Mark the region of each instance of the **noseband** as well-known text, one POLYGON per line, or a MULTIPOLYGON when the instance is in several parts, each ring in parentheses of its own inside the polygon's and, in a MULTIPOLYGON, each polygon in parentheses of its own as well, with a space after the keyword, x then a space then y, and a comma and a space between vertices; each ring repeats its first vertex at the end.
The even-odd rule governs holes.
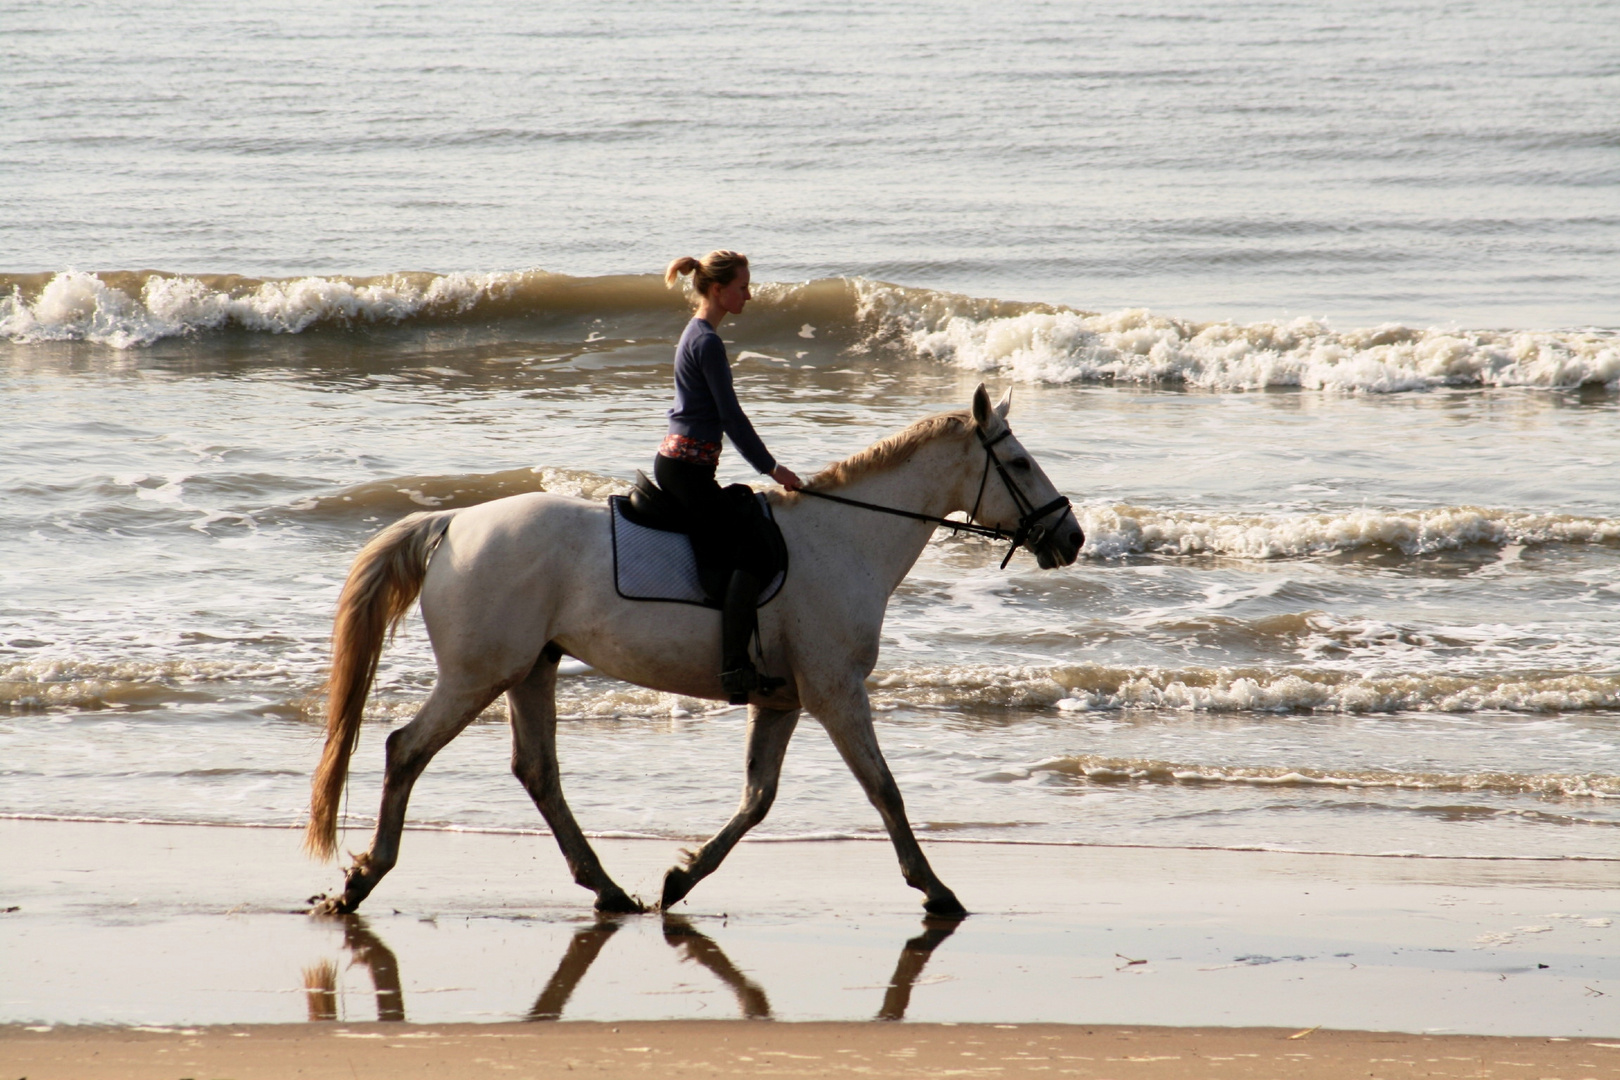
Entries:
POLYGON ((1019 546, 1027 546, 1032 550, 1047 539, 1048 527, 1040 522, 1053 513, 1067 511, 1071 506, 1070 499, 1061 495, 1037 508, 1011 476, 992 448, 1011 435, 1010 427, 1004 425, 1002 433, 987 438, 981 426, 974 428, 987 456, 977 496, 968 521, 958 521, 880 505, 804 488, 798 493, 842 504, 922 521, 995 540, 1010 540, 1011 544, 1000 566, 1004 570, 1019 546), (975 521, 983 498, 989 472, 993 465, 1021 515, 1013 532, 1010 536, 1000 528, 982 525, 975 521))

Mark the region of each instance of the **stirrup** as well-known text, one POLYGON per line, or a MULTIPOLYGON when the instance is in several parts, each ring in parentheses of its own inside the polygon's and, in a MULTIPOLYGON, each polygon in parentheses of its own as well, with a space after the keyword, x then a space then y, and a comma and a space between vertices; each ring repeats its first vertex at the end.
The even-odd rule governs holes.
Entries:
POLYGON ((722 672, 720 676, 722 688, 727 693, 729 703, 733 705, 748 705, 750 692, 769 694, 785 685, 785 678, 761 675, 751 662, 747 662, 733 670, 722 672))

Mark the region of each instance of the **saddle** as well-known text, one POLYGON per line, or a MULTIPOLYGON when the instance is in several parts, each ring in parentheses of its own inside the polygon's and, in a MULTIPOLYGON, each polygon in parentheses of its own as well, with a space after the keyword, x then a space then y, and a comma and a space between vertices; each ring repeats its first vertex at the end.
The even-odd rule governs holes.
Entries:
POLYGON ((637 470, 636 479, 628 497, 614 497, 623 504, 622 509, 627 520, 642 527, 663 531, 682 533, 687 532, 684 508, 676 499, 665 492, 642 470, 637 470))
POLYGON ((765 582, 756 604, 764 605, 782 589, 788 567, 787 548, 765 497, 738 483, 725 488, 727 496, 736 501, 742 532, 731 558, 700 550, 692 542, 685 508, 641 471, 629 495, 609 498, 616 592, 624 599, 683 602, 721 610, 731 573, 744 561, 765 582))

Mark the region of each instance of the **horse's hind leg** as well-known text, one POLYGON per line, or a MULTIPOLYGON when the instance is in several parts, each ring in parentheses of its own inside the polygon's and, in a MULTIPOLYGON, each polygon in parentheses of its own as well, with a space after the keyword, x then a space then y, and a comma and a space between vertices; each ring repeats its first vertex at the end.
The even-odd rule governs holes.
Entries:
POLYGON ((578 825, 562 793, 556 752, 555 731, 556 726, 555 689, 559 654, 549 645, 525 680, 507 690, 513 734, 513 771, 535 802, 560 846, 576 883, 596 893, 596 910, 607 912, 640 912, 643 906, 625 893, 609 876, 578 825))
POLYGON ((355 857, 353 865, 346 871, 342 896, 323 900, 315 911, 333 914, 353 912, 396 863, 409 796, 417 779, 437 752, 463 730, 498 694, 496 686, 476 690, 451 686, 441 677, 415 718, 387 736, 385 776, 378 821, 370 849, 355 857))
POLYGON ((765 817, 774 801, 784 756, 799 716, 799 709, 772 710, 756 706, 751 706, 747 738, 745 786, 738 810, 727 824, 696 852, 688 853, 683 865, 671 868, 665 876, 660 905, 666 911, 686 896, 697 883, 716 869, 741 837, 765 817))
POLYGON ((924 908, 932 914, 944 916, 965 916, 966 911, 951 890, 935 875, 913 833, 906 814, 901 794, 881 752, 872 723, 870 704, 863 685, 856 683, 836 700, 809 702, 813 713, 820 719, 842 757, 881 816, 895 848, 905 881, 925 894, 924 908))

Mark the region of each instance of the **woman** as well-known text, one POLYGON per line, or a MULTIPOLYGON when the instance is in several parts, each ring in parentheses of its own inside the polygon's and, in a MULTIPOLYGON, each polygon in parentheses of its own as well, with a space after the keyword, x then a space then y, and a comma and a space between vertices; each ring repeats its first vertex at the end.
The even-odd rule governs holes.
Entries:
POLYGON ((759 675, 747 651, 757 626, 756 600, 765 581, 765 554, 753 540, 758 513, 748 502, 729 497, 715 480, 723 433, 754 468, 791 491, 802 486, 798 476, 771 456, 737 400, 727 354, 716 329, 727 315, 740 314, 751 295, 747 257, 733 251, 715 250, 700 260, 685 256, 670 263, 665 275, 666 285, 673 287, 682 275, 691 274, 698 306, 675 351, 675 405, 668 411, 669 427, 653 466, 656 483, 686 508, 699 561, 734 565, 723 602, 721 637, 721 684, 733 704, 745 704, 751 692, 770 693, 783 681, 759 675))

